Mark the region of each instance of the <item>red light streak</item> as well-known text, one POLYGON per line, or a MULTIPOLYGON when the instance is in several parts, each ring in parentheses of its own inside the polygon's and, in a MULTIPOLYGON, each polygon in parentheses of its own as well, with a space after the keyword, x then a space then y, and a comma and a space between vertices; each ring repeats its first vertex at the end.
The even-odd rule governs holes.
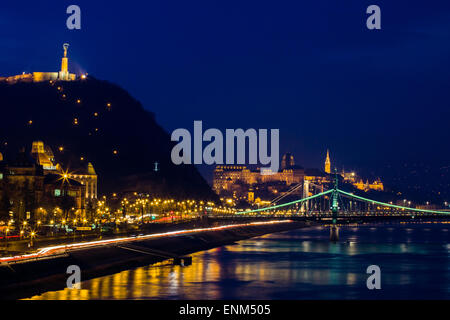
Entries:
POLYGON ((257 222, 242 224, 238 224, 215 227, 207 228, 190 229, 163 233, 144 235, 133 237, 128 237, 95 241, 65 245, 54 246, 42 248, 35 253, 23 255, 0 258, 0 263, 16 262, 45 257, 51 257, 52 255, 65 253, 69 250, 77 250, 87 248, 135 241, 155 238, 159 238, 171 236, 180 235, 210 231, 217 231, 240 227, 256 225, 267 225, 281 223, 286 223, 293 222, 290 220, 278 220, 280 221, 257 222))

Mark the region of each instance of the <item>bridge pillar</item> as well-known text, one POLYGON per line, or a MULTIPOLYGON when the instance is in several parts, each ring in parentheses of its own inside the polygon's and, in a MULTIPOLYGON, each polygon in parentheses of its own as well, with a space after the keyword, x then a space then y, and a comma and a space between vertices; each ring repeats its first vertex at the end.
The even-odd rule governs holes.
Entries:
POLYGON ((335 185, 334 192, 333 190, 331 201, 332 222, 332 224, 330 228, 330 241, 336 242, 339 241, 339 229, 336 224, 337 224, 337 220, 339 211, 338 192, 338 182, 337 173, 336 171, 335 185))
MULTIPOLYGON (((308 198, 309 196, 309 181, 305 180, 304 179, 303 192, 303 198, 308 198)), ((307 200, 304 204, 305 212, 308 212, 309 209, 308 202, 307 200)))

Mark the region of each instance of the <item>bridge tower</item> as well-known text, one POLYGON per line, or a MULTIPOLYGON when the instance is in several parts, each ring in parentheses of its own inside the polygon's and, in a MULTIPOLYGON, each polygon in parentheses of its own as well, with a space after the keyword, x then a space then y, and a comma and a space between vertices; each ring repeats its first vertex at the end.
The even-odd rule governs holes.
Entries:
POLYGON ((331 206, 332 220, 332 224, 330 228, 330 241, 336 242, 339 241, 339 229, 337 225, 337 217, 339 212, 338 191, 338 180, 337 171, 335 168, 335 178, 334 189, 331 196, 331 206))
MULTIPOLYGON (((309 191, 310 181, 306 180, 304 180, 303 191, 303 198, 305 198, 309 197, 309 191)), ((302 204, 303 207, 306 213, 309 209, 308 202, 307 200, 304 204, 302 204)))

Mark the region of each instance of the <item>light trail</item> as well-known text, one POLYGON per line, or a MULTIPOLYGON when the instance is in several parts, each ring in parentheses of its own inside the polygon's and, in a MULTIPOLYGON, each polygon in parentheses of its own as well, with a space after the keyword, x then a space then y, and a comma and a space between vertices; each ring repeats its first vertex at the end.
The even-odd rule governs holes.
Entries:
POLYGON ((287 223, 294 222, 291 220, 273 220, 275 221, 259 222, 255 222, 243 224, 238 224, 215 227, 207 228, 188 229, 184 230, 153 234, 144 235, 140 235, 132 237, 127 237, 78 243, 66 245, 61 245, 42 248, 35 253, 23 255, 0 258, 0 263, 19 262, 23 262, 32 259, 47 257, 61 253, 65 253, 69 250, 77 250, 99 246, 115 244, 155 238, 158 238, 196 233, 208 231, 217 231, 241 227, 259 225, 266 225, 282 223, 287 223))

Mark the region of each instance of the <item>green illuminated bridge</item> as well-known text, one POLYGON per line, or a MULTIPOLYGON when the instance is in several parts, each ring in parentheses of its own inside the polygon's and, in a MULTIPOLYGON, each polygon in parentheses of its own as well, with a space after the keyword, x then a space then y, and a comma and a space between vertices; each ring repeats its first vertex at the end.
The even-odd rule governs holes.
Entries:
POLYGON ((417 214, 450 215, 450 211, 444 211, 421 209, 397 205, 390 203, 385 203, 355 195, 336 188, 315 195, 290 202, 252 210, 241 211, 236 213, 238 215, 261 215, 276 214, 284 215, 288 214, 299 215, 342 215, 349 216, 347 215, 387 214, 391 214, 412 215, 417 214))
POLYGON ((386 203, 362 197, 339 189, 337 175, 333 189, 318 194, 282 204, 275 204, 267 207, 251 210, 238 211, 231 217, 238 218, 281 218, 295 220, 329 221, 330 227, 330 241, 339 241, 339 235, 338 220, 345 222, 394 218, 437 217, 446 217, 450 218, 450 211, 443 211, 422 209, 396 205, 392 203, 386 203))
POLYGON ((435 216, 450 217, 450 211, 440 210, 431 210, 415 208, 387 203, 382 202, 362 197, 339 189, 338 184, 337 176, 336 176, 334 188, 324 192, 297 200, 281 204, 276 204, 267 207, 251 210, 239 211, 234 215, 245 217, 288 217, 292 218, 299 217, 331 218, 334 224, 338 218, 377 217, 387 217, 391 216, 395 217, 408 216, 413 218, 417 216, 435 216))

